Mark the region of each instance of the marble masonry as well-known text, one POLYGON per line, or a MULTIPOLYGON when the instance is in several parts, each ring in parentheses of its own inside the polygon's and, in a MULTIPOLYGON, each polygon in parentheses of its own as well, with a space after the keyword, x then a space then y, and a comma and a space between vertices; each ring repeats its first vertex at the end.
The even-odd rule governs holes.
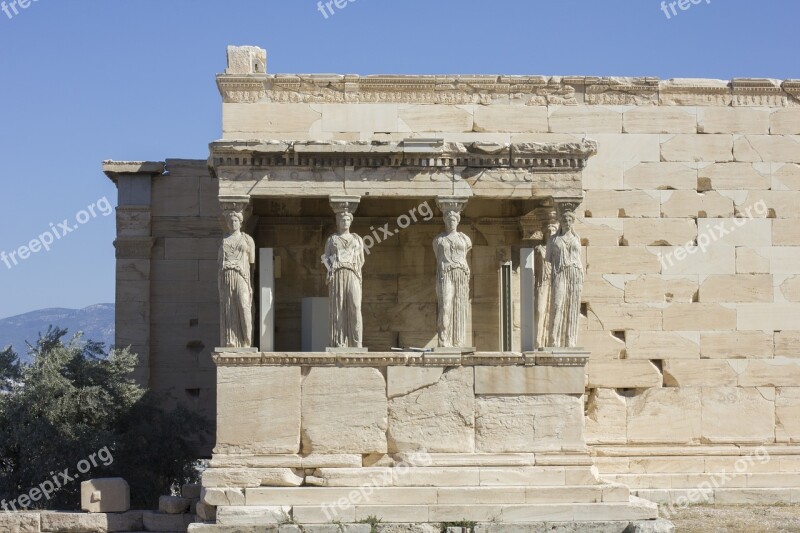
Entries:
POLYGON ((208 161, 105 162, 103 168, 119 189, 117 252, 117 345, 129 345, 142 356, 136 379, 213 419, 211 465, 203 477, 200 532, 270 523, 353 523, 376 517, 391 523, 495 523, 615 522, 622 532, 632 521, 657 519, 657 503, 800 502, 800 214, 800 80, 738 79, 731 80, 514 76, 381 76, 268 74, 266 52, 255 47, 229 47, 227 70, 216 77, 222 100, 222 137, 210 144, 208 161))

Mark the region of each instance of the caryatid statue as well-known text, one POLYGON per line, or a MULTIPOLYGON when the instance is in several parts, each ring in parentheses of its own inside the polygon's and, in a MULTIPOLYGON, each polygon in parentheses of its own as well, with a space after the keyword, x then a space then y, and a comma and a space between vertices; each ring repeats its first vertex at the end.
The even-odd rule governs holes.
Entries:
POLYGON ((336 215, 337 233, 331 236, 326 243, 322 262, 328 270, 327 281, 329 292, 330 348, 361 348, 363 335, 362 314, 362 268, 365 262, 364 242, 360 236, 350 232, 354 211, 358 204, 358 198, 332 198, 330 203, 336 215))
POLYGON ((547 249, 547 259, 552 268, 552 287, 548 347, 577 347, 582 292, 584 280, 584 272, 581 257, 581 242, 574 229, 575 217, 574 208, 570 205, 560 206, 560 227, 547 249))
POLYGON ((543 232, 543 244, 538 246, 534 250, 535 285, 536 305, 535 313, 536 329, 536 348, 543 348, 547 346, 549 338, 549 326, 551 303, 552 273, 552 264, 547 260, 548 250, 552 244, 552 240, 558 230, 558 225, 553 222, 548 224, 543 232))
POLYGON ((222 201, 225 229, 224 238, 218 254, 218 283, 220 298, 220 322, 221 346, 225 348, 250 348, 253 340, 253 298, 252 277, 256 256, 255 241, 247 234, 241 230, 244 218, 243 206, 222 201))
POLYGON ((434 239, 433 246, 437 262, 438 330, 438 347, 464 347, 468 345, 467 335, 470 312, 470 285, 471 273, 467 260, 467 255, 472 248, 472 242, 468 236, 458 231, 462 211, 466 203, 465 199, 440 199, 436 201, 443 214, 445 230, 434 239))

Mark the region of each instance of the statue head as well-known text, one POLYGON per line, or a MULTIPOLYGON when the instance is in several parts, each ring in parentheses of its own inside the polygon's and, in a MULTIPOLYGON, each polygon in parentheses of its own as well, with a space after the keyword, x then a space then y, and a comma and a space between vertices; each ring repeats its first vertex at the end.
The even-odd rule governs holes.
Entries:
POLYGON ((574 212, 570 211, 564 211, 561 216, 561 233, 566 234, 574 229, 574 225, 576 218, 574 212))
POLYGON ((544 240, 546 241, 558 233, 559 229, 558 223, 551 222, 545 227, 544 232, 544 240))
POLYGON ((243 222, 243 216, 241 213, 234 211, 226 211, 224 215, 227 230, 231 233, 234 233, 240 230, 243 222))
POLYGON ((336 214, 336 218, 337 222, 337 229, 340 234, 349 232, 352 223, 354 218, 352 214, 348 211, 344 211, 336 214))
POLYGON ((448 233, 456 231, 461 219, 461 215, 456 211, 447 211, 444 215, 444 220, 446 229, 448 233))

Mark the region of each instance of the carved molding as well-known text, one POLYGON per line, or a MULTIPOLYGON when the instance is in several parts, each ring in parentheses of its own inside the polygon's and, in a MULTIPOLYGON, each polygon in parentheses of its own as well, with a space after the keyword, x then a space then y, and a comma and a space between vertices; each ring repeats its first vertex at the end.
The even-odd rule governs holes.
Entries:
POLYGON ((521 352, 478 352, 466 354, 456 354, 423 352, 327 353, 323 352, 315 353, 300 352, 294 353, 281 352, 277 353, 233 352, 228 353, 222 349, 212 354, 213 361, 219 366, 293 366, 314 367, 319 366, 362 367, 412 366, 584 366, 589 362, 589 352, 574 351, 550 352, 546 351, 519 353, 521 352))
POLYGON ((595 141, 585 139, 580 142, 560 143, 457 143, 438 140, 410 140, 394 142, 340 141, 270 141, 260 142, 238 141, 222 141, 211 144, 211 164, 214 169, 229 167, 267 168, 294 167, 326 168, 335 167, 400 167, 449 168, 455 167, 524 169, 530 172, 576 171, 585 168, 588 159, 597 153, 598 146, 595 141))

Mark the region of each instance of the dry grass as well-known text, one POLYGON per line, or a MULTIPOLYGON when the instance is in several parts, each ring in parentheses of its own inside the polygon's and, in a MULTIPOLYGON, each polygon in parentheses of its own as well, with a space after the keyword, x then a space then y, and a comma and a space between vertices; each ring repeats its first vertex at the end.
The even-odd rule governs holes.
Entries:
POLYGON ((800 533, 800 505, 775 505, 767 506, 745 505, 736 505, 724 506, 716 505, 714 506, 692 506, 676 511, 671 518, 676 527, 676 533, 800 533))

